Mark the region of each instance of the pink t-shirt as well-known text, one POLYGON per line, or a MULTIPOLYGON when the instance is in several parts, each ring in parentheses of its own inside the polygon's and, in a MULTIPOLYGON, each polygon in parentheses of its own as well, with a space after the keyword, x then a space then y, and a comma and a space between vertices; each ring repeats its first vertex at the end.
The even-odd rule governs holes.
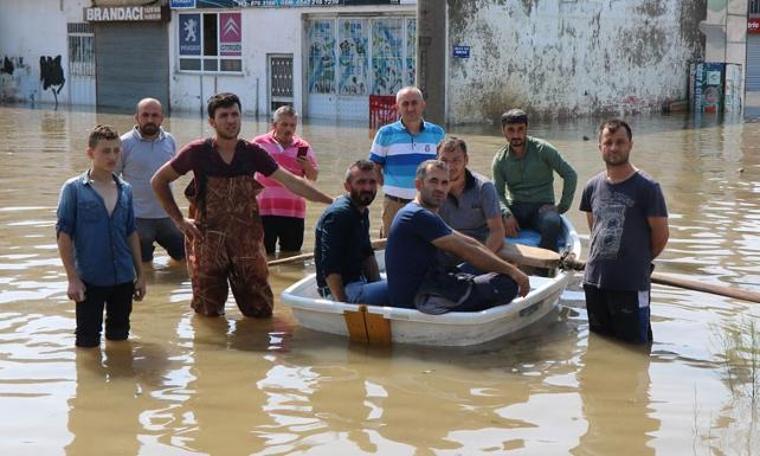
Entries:
MULTIPOLYGON (((261 215, 269 215, 300 218, 305 218, 305 200, 289 191, 274 180, 257 173, 255 178, 266 188, 256 197, 261 215)), ((317 169, 317 163, 313 149, 306 141, 294 134, 292 143, 285 149, 274 137, 273 132, 271 132, 255 137, 252 141, 270 154, 280 166, 298 176, 304 176, 304 172, 297 160, 297 154, 299 147, 308 147, 306 157, 313 166, 317 169)))

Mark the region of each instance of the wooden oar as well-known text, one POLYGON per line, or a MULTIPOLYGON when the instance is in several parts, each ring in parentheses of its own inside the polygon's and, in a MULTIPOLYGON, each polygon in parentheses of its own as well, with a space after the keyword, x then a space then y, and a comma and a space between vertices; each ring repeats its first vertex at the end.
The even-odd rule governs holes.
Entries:
MULTIPOLYGON (((557 253, 546 249, 518 244, 505 243, 505 245, 499 253, 499 256, 516 264, 544 268, 555 268, 581 270, 585 269, 585 262, 579 261, 573 258, 563 257, 557 253)), ((651 281, 657 284, 703 292, 746 301, 760 303, 760 293, 744 289, 714 284, 710 284, 699 281, 679 278, 670 274, 652 273, 651 281)), ((281 265, 308 260, 314 257, 313 252, 267 262, 269 266, 281 265)), ((379 239, 371 242, 374 249, 384 249, 387 239, 379 239)))
MULTIPOLYGON (((657 273, 651 274, 651 282, 662 285, 698 291, 717 295, 751 302, 760 303, 760 293, 740 288, 714 284, 710 284, 699 281, 680 278, 669 274, 657 273)), ((585 262, 579 261, 572 257, 563 257, 553 252, 547 251, 554 254, 555 265, 563 269, 583 270, 585 267, 585 262)), ((545 257, 550 255, 545 253, 545 257)))
MULTIPOLYGON (((309 260, 313 258, 315 254, 313 252, 307 253, 293 256, 285 258, 276 259, 268 262, 268 266, 274 266, 293 263, 309 260)), ((382 249, 386 246, 387 239, 384 238, 371 241, 371 244, 374 249, 382 249)))

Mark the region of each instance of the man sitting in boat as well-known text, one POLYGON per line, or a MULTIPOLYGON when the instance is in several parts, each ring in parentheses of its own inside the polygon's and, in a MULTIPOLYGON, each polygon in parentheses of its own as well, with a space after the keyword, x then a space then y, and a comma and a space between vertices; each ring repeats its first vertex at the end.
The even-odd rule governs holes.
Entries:
POLYGON ((344 186, 347 193, 337 198, 323 213, 317 223, 315 237, 315 259, 319 292, 321 296, 344 302, 378 305, 387 305, 388 295, 387 282, 380 279, 379 268, 370 242, 369 227, 369 206, 376 196, 378 184, 378 176, 372 161, 360 160, 350 165, 346 172, 344 186))
POLYGON ((505 232, 501 217, 499 198, 494 185, 488 178, 467 169, 468 159, 467 146, 464 140, 454 136, 448 136, 437 146, 437 158, 447 164, 449 168, 450 187, 447 197, 437 211, 442 220, 452 228, 481 242, 491 251, 498 254, 504 243, 505 232))
POLYGON ((391 226, 385 254, 390 303, 393 307, 414 308, 426 313, 440 314, 450 311, 477 311, 509 302, 518 295, 526 296, 530 290, 529 277, 514 266, 501 259, 490 250, 476 240, 452 229, 438 215, 438 209, 447 197, 450 185, 449 169, 447 164, 438 160, 426 160, 417 169, 415 180, 416 197, 398 212, 391 226), (441 250, 463 259, 472 267, 485 273, 477 275, 443 267, 438 254, 441 250))

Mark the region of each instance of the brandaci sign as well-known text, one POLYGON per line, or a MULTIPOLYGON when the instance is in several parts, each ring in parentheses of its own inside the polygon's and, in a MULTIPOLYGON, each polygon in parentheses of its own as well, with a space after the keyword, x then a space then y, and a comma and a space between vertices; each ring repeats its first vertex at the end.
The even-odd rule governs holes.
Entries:
POLYGON ((168 20, 167 9, 160 6, 112 6, 110 7, 88 7, 84 8, 84 20, 88 22, 135 22, 158 21, 168 20))

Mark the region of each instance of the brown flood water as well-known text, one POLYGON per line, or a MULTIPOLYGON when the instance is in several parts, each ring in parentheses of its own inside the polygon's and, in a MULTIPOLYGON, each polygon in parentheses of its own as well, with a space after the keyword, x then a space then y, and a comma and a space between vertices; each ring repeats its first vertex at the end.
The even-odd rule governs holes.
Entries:
MULTIPOLYGON (((84 151, 87 130, 97 123, 109 123, 124 131, 132 126, 131 116, 0 106, 0 411, 0 454, 149 454, 381 454, 404 455, 455 454, 760 454, 760 305, 655 285, 652 296, 655 342, 649 355, 589 334, 581 293, 569 293, 560 310, 521 334, 470 349, 440 349, 398 346, 391 349, 371 349, 298 327, 288 309, 277 301, 274 318, 265 322, 245 319, 230 300, 225 319, 195 318, 189 307, 190 285, 182 270, 169 268, 162 250, 149 277, 148 297, 133 310, 131 340, 88 351, 73 349, 74 307, 65 297, 66 283, 54 240, 55 208, 61 183, 87 167, 84 151)), ((760 124, 724 124, 673 117, 634 118, 634 162, 662 182, 671 215, 671 242, 658 263, 659 270, 709 282, 760 291, 760 124)), ((298 129, 314 145, 322 169, 318 185, 333 195, 341 191, 342 174, 349 162, 365 156, 370 144, 365 125, 308 123, 298 129)), ((533 126, 531 133, 552 141, 577 168, 581 184, 602 168, 593 138, 595 121, 533 126)), ((488 175, 492 154, 503 141, 493 130, 454 129, 470 143, 472 167, 488 175)), ((173 117, 164 123, 181 144, 210 132, 198 117, 173 117)), ((276 295, 311 269, 311 265, 273 268, 271 278, 276 295)), ((309 205, 306 250, 312 250, 314 224, 323 206, 309 205)), ((247 138, 264 131, 267 124, 246 118, 242 134, 247 138)), ((588 233, 577 197, 570 216, 582 234, 588 233)), ((380 212, 376 203, 372 208, 375 227, 380 212)))

